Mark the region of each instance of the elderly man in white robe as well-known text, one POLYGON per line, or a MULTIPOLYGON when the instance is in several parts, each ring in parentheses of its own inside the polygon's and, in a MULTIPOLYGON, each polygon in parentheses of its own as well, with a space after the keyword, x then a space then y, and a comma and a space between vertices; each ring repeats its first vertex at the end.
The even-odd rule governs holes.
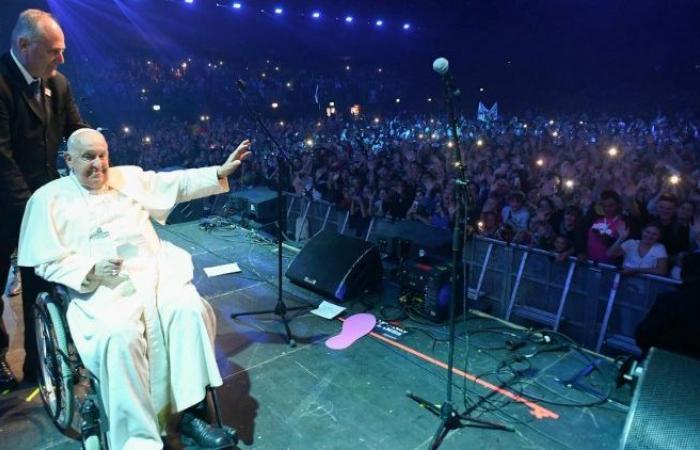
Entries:
POLYGON ((227 179, 250 153, 250 141, 243 141, 221 166, 160 173, 148 172, 134 166, 109 167, 107 142, 100 131, 82 128, 70 136, 65 159, 71 171, 69 176, 53 181, 37 190, 28 202, 22 224, 18 256, 19 265, 34 267, 37 274, 49 281, 66 286, 73 295, 66 316, 76 347, 85 365, 99 380, 99 389, 109 422, 109 448, 146 450, 163 448, 162 437, 173 413, 183 413, 177 429, 202 448, 220 448, 233 444, 233 437, 227 431, 210 426, 196 413, 203 408, 207 386, 220 386, 222 381, 213 350, 216 323, 213 309, 198 293, 192 282, 193 268, 190 254, 158 237, 149 219, 163 223, 177 203, 228 191, 227 179))

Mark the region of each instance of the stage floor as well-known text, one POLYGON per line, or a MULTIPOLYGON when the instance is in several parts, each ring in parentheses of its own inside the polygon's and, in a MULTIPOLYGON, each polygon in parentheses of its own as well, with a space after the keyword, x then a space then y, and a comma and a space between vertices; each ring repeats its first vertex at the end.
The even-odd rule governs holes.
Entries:
MULTIPOLYGON (((340 320, 326 320, 305 312, 292 314, 291 328, 298 344, 294 349, 285 343, 283 324, 272 315, 252 316, 231 320, 230 313, 273 308, 276 301, 276 246, 241 228, 205 232, 195 222, 159 227, 158 234, 191 252, 195 265, 195 285, 218 313, 217 356, 225 384, 218 390, 224 421, 237 429, 242 440, 238 447, 265 450, 426 449, 440 421, 405 395, 408 390, 438 405, 444 401, 446 387, 447 327, 418 320, 403 320, 400 325, 408 331, 398 342, 376 334, 363 337, 343 352, 331 350, 323 342, 340 331, 340 320), (203 267, 237 261, 243 272, 210 278, 203 273, 203 267)), ((593 357, 563 347, 558 339, 548 345, 528 337, 526 330, 480 315, 470 314, 458 321, 453 384, 453 403, 460 412, 468 408, 472 417, 509 426, 513 432, 467 427, 448 433, 440 449, 617 449, 631 395, 628 388, 614 389, 615 368, 607 359, 581 383, 609 395, 612 400, 600 402, 598 397, 567 386, 561 380, 569 380, 588 365, 593 357), (526 346, 511 352, 507 341, 526 341, 526 346)), ((77 449, 80 445, 56 432, 32 386, 21 386, 17 390, 0 393, 0 449, 77 449)), ((387 281, 381 294, 347 304, 348 314, 367 311, 387 320, 398 314, 398 287, 387 281)), ((20 300, 16 297, 9 300, 4 319, 14 340, 7 359, 19 377, 23 352, 19 347, 21 315, 20 300)), ((283 284, 287 306, 317 305, 323 298, 285 280, 283 284)), ((288 266, 296 252, 284 250, 284 267, 288 266)))

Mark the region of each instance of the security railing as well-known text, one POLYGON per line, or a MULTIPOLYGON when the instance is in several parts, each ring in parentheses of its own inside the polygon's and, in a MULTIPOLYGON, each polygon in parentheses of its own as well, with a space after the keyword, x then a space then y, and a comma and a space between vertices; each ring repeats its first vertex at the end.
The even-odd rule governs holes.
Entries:
POLYGON ((573 257, 563 261, 557 261, 554 253, 538 249, 475 236, 467 244, 464 257, 471 274, 468 285, 468 296, 477 306, 507 320, 524 319, 564 333, 582 345, 599 352, 605 349, 615 349, 634 354, 639 353, 633 338, 636 327, 653 305, 658 294, 672 289, 681 283, 673 279, 651 275, 622 276, 616 267, 606 264, 580 263, 573 257))
MULTIPOLYGON (((464 250, 464 262, 470 270, 464 286, 471 308, 484 310, 495 316, 511 321, 539 324, 543 327, 562 332, 583 346, 597 352, 619 350, 631 354, 639 354, 633 338, 636 327, 653 305, 658 294, 675 288, 681 283, 669 278, 650 275, 622 276, 618 268, 611 265, 580 262, 572 257, 564 261, 557 261, 554 253, 535 248, 477 236, 469 238, 464 250)), ((421 238, 450 232, 446 230, 420 225, 420 231, 410 236, 403 236, 407 221, 392 222, 378 218, 372 218, 359 230, 349 230, 348 212, 337 209, 333 203, 311 199, 307 196, 286 193, 287 219, 287 236, 302 244, 324 229, 329 228, 343 234, 352 234, 374 242, 377 233, 387 235, 387 227, 396 227, 395 235, 414 240, 418 246, 422 246, 421 238)))

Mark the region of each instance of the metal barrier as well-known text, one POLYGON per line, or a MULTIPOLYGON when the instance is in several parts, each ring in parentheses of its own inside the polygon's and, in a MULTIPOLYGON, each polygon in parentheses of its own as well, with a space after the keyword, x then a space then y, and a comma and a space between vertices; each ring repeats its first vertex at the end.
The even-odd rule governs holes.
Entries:
POLYGON ((507 320, 523 319, 566 334, 582 345, 599 352, 606 348, 615 349, 634 354, 640 352, 634 342, 633 335, 638 324, 646 315, 658 294, 672 289, 681 283, 672 279, 650 275, 624 276, 613 266, 603 264, 581 263, 572 258, 562 262, 556 261, 554 254, 542 250, 479 237, 474 237, 468 241, 464 256, 472 271, 467 294, 477 307, 507 320))
MULTIPOLYGON (((673 279, 650 275, 622 276, 616 267, 604 264, 582 263, 573 258, 560 262, 555 259, 555 254, 540 249, 474 236, 468 240, 464 250, 464 262, 469 268, 470 275, 465 288, 467 297, 472 300, 471 308, 485 310, 494 316, 513 321, 527 321, 566 334, 584 347, 600 352, 605 349, 616 349, 632 354, 639 353, 633 338, 636 327, 650 309, 659 293, 673 289, 681 283, 673 279)), ((370 234, 392 226, 399 236, 405 223, 373 218, 360 229, 349 227, 349 212, 339 210, 331 203, 285 192, 287 211, 287 236, 301 243, 329 227, 342 234, 353 234, 370 241, 370 234)))
POLYGON ((347 220, 346 218, 347 213, 337 211, 335 204, 322 200, 315 200, 311 199, 307 196, 285 192, 284 196, 286 208, 286 234, 288 239, 299 242, 303 242, 315 236, 326 228, 329 228, 341 232, 344 224, 347 220))

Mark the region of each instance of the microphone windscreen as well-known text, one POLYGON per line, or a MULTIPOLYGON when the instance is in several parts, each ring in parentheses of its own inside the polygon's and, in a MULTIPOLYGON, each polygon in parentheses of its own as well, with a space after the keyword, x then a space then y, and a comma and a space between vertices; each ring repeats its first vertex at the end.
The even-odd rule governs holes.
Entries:
POLYGON ((440 58, 435 59, 433 63, 433 70, 439 74, 444 75, 448 72, 449 68, 449 63, 447 59, 443 57, 438 57, 440 58))

